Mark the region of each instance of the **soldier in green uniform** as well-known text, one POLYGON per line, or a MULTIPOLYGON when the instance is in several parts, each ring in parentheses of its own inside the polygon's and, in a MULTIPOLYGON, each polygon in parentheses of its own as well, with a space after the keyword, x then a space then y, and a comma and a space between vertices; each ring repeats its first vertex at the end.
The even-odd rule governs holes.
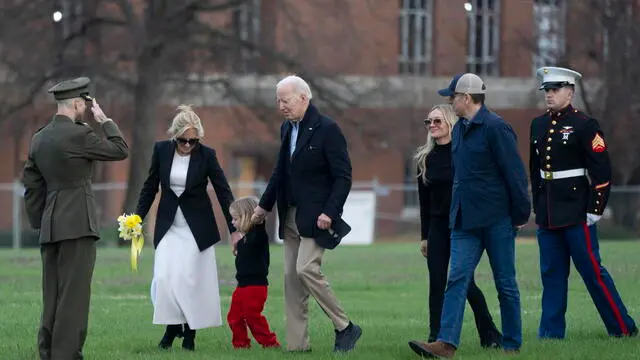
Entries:
POLYGON ((32 227, 39 230, 39 241, 41 245, 43 305, 41 323, 38 335, 38 346, 41 360, 73 360, 83 359, 82 350, 87 334, 92 278, 96 255, 96 242, 99 238, 96 208, 91 186, 92 169, 95 160, 110 161, 122 160, 128 157, 128 147, 117 125, 105 115, 97 103, 88 93, 89 78, 82 77, 61 82, 49 89, 57 102, 58 110, 52 120, 33 135, 27 161, 24 168, 23 181, 25 188, 25 205, 28 218, 32 227), (100 136, 81 120, 89 104, 95 119, 101 126, 105 137, 100 136))

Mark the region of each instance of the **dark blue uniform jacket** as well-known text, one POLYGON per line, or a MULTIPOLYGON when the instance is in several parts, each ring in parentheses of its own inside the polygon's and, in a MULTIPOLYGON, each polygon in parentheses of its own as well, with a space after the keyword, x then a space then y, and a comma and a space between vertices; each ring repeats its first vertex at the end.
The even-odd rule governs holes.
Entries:
POLYGON ((530 169, 533 209, 536 214, 536 224, 548 228, 559 228, 584 223, 588 212, 601 216, 607 204, 610 192, 611 164, 606 143, 598 121, 570 106, 558 112, 548 112, 534 119, 531 124, 530 149, 530 169), (584 176, 566 176, 569 171, 578 173, 584 171, 584 176))

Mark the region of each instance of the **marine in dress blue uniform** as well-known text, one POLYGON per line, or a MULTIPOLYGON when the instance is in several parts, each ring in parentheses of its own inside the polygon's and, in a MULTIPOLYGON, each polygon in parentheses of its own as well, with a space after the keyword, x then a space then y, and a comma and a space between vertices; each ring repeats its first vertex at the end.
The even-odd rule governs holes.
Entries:
POLYGON ((601 262, 596 224, 602 215, 610 195, 611 166, 606 141, 597 120, 572 107, 571 102, 576 81, 582 77, 580 73, 565 68, 543 67, 536 72, 541 81, 540 90, 544 90, 548 109, 545 114, 532 120, 530 131, 530 175, 533 203, 540 253, 540 263, 543 288, 542 299, 542 313, 538 334, 539 338, 552 338, 561 339, 565 337, 568 282, 571 259, 582 278, 609 334, 613 336, 624 336, 635 335, 639 332, 633 319, 629 316, 612 278, 601 262))

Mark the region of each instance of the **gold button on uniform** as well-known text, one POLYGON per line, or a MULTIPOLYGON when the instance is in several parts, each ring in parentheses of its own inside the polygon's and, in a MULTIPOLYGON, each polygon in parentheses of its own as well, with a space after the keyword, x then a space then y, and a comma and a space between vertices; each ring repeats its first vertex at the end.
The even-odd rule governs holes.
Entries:
POLYGON ((557 121, 553 120, 552 123, 552 125, 556 125, 557 123, 557 121))
POLYGON ((545 149, 548 151, 552 150, 551 149, 551 147, 549 146, 545 149))
POLYGON ((550 163, 549 165, 548 163, 546 166, 547 169, 550 169, 551 167, 550 163))
POLYGON ((552 138, 550 137, 546 140, 549 142, 553 141, 552 140, 552 138))
POLYGON ((549 131, 550 133, 554 133, 555 130, 554 129, 550 129, 549 131))
POLYGON ((550 156, 546 156, 546 160, 550 160, 550 156))

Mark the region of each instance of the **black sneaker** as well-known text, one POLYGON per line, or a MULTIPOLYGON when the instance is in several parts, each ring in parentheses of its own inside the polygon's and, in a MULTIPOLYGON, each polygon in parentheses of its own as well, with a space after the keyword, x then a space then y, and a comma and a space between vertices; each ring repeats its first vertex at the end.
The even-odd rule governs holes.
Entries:
POLYGON ((490 331, 488 335, 481 337, 480 341, 481 345, 481 347, 488 349, 500 349, 501 347, 502 339, 502 335, 499 331, 495 330, 494 331, 490 331))
POLYGON ((362 335, 362 329, 357 325, 349 321, 349 325, 344 330, 340 331, 336 331, 336 337, 334 349, 334 352, 340 352, 338 351, 346 352, 351 350, 355 347, 356 343, 362 335))

